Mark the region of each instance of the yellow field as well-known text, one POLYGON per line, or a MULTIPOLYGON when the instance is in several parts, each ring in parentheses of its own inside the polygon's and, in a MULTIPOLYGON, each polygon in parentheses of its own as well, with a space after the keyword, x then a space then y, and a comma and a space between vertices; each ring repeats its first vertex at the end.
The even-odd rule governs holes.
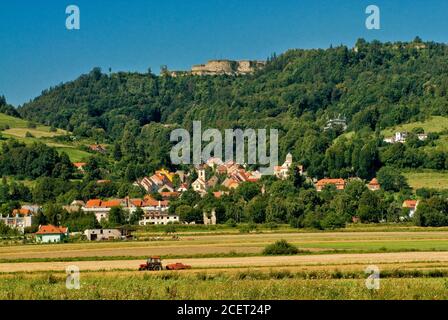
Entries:
POLYGON ((448 231, 433 232, 419 231, 411 232, 332 232, 310 233, 272 233, 217 235, 211 234, 203 235, 203 234, 181 237, 179 241, 174 241, 167 237, 160 241, 97 242, 91 242, 67 244, 0 246, 0 260, 15 259, 42 259, 100 257, 137 257, 154 255, 169 256, 189 256, 209 254, 222 254, 235 252, 241 254, 260 254, 265 246, 280 239, 284 239, 293 244, 302 250, 318 253, 322 251, 331 252, 375 252, 392 251, 396 252, 413 250, 418 251, 439 251, 448 250, 448 231))
MULTIPOLYGON (((344 267, 353 270, 363 271, 369 265, 373 264, 379 267, 386 266, 396 268, 403 266, 408 269, 412 269, 416 266, 419 268, 427 268, 433 264, 437 264, 438 268, 448 269, 448 252, 400 252, 398 253, 349 254, 341 254, 293 256, 270 256, 223 258, 169 259, 163 262, 166 264, 177 263, 180 259, 183 263, 191 265, 193 269, 208 270, 216 271, 216 269, 239 268, 263 268, 261 267, 278 268, 291 267, 295 270, 308 270, 309 267, 318 267, 324 270, 334 270, 344 267)), ((92 261, 58 262, 0 263, 0 273, 17 272, 54 271, 64 272, 68 266, 75 265, 82 271, 117 270, 137 270, 139 265, 146 261, 142 259, 140 260, 92 261)))
POLYGON ((232 234, 194 233, 182 236, 177 242, 168 237, 158 241, 142 241, 77 243, 46 245, 0 245, 0 299, 239 299, 448 299, 448 231, 444 228, 434 229, 413 228, 414 231, 330 232, 289 233, 232 234), (140 264, 150 255, 161 255, 164 266, 171 263, 180 262, 193 266, 191 270, 154 272, 148 271, 137 271, 140 264), (299 247, 303 252, 292 256, 262 256, 261 252, 265 246, 280 239, 285 239, 299 247), (370 264, 379 268, 381 277, 381 289, 372 291, 365 287, 366 269, 370 264), (70 290, 65 287, 66 269, 69 265, 80 269, 81 290, 70 290))

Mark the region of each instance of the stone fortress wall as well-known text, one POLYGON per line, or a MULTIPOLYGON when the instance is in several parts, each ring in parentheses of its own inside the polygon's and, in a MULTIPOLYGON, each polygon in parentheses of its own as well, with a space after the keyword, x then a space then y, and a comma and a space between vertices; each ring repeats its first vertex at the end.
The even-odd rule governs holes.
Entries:
POLYGON ((174 71, 170 72, 170 76, 193 75, 197 75, 201 76, 208 75, 220 75, 224 74, 229 75, 239 75, 250 74, 261 68, 265 66, 266 62, 262 61, 258 61, 244 60, 240 61, 226 60, 209 60, 206 64, 194 65, 189 72, 181 71, 174 71))

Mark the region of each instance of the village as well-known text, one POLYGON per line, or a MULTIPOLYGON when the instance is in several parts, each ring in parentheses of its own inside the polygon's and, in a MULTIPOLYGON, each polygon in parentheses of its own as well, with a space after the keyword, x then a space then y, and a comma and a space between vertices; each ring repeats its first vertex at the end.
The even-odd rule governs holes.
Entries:
MULTIPOLYGON (((232 161, 224 162, 220 158, 212 157, 202 164, 194 167, 197 177, 193 182, 189 183, 189 174, 180 170, 174 172, 164 169, 157 170, 153 175, 136 180, 133 185, 144 190, 146 194, 143 198, 101 199, 91 199, 87 201, 75 200, 69 205, 62 207, 67 213, 77 212, 92 213, 100 224, 108 221, 110 211, 114 208, 120 208, 130 215, 134 214, 137 210, 141 210, 142 214, 138 222, 138 226, 180 224, 188 224, 188 222, 182 221, 178 215, 169 211, 170 202, 181 197, 183 193, 191 190, 203 197, 210 193, 218 199, 237 189, 243 183, 258 183, 262 176, 260 172, 248 170, 243 166, 232 161), (178 188, 174 186, 175 176, 179 179, 178 188)), ((25 204, 19 209, 15 209, 7 216, 0 216, 0 220, 6 225, 23 233, 28 228, 33 225, 34 219, 42 207, 36 204, 25 204)), ((66 226, 40 225, 34 236, 35 243, 53 243, 67 241, 70 237, 70 231, 66 226)), ((318 180, 309 177, 301 164, 296 166, 298 173, 313 184, 317 192, 321 192, 326 188, 330 186, 340 191, 344 190, 348 182, 354 180, 363 181, 358 178, 343 179, 339 178, 326 178, 318 180)), ((116 240, 125 240, 129 235, 119 228, 86 229, 83 233, 83 238, 89 241, 116 240)), ((290 176, 293 164, 293 156, 289 153, 282 165, 274 168, 275 177, 280 180, 286 180, 290 176)), ((225 221, 218 221, 214 211, 210 213, 203 212, 203 225, 216 225, 225 221)), ((402 206, 409 210, 410 218, 414 215, 420 201, 408 199, 403 202, 402 206)), ((381 187, 377 179, 373 179, 365 184, 370 191, 379 191, 381 187)), ((77 170, 83 172, 85 163, 73 163, 77 170)), ((99 180, 98 184, 110 183, 108 180, 99 180)), ((358 217, 352 217, 354 223, 359 222, 358 217)), ((103 148, 96 148, 98 152, 103 152, 103 148)), ((401 137, 397 132, 396 136, 403 138, 403 133, 401 137)), ((261 192, 265 192, 263 186, 261 192)))

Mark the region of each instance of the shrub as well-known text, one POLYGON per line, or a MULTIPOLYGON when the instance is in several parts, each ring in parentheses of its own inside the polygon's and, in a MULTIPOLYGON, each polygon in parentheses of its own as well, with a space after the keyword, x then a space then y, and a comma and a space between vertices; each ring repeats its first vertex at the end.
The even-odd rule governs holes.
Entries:
POLYGON ((171 234, 176 233, 176 227, 174 225, 170 224, 166 226, 165 231, 166 234, 171 234))
POLYGON ((332 213, 327 214, 322 221, 321 224, 324 229, 333 229, 344 228, 345 226, 345 218, 335 213, 331 212, 332 213))
POLYGON ((27 128, 33 129, 37 128, 37 124, 33 122, 28 122, 27 124, 27 128))
POLYGON ((266 228, 267 228, 271 230, 278 229, 279 226, 277 226, 279 225, 273 222, 269 222, 265 224, 266 228))
POLYGON ((226 224, 228 227, 235 228, 237 225, 236 221, 233 219, 231 218, 227 220, 226 224))
POLYGON ((33 138, 34 137, 28 130, 25 134, 25 137, 28 138, 33 138))
POLYGON ((249 233, 257 230, 257 224, 251 222, 246 225, 242 225, 239 229, 240 233, 249 233))
POLYGON ((294 255, 298 253, 299 252, 298 248, 284 240, 280 240, 276 242, 267 246, 266 247, 263 252, 264 255, 294 255))

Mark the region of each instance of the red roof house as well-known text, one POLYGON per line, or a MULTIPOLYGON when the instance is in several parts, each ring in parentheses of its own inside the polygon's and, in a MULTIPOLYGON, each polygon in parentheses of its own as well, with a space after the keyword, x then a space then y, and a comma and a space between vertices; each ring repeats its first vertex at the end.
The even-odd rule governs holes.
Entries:
POLYGON ((328 185, 335 185, 336 189, 339 190, 344 190, 345 188, 345 180, 343 179, 320 179, 316 184, 316 189, 317 191, 321 191, 328 185))
POLYGON ((63 241, 69 237, 68 228, 66 227, 60 227, 52 225, 47 225, 43 226, 40 226, 38 232, 35 233, 36 239, 37 242, 46 243, 62 242, 63 241))

